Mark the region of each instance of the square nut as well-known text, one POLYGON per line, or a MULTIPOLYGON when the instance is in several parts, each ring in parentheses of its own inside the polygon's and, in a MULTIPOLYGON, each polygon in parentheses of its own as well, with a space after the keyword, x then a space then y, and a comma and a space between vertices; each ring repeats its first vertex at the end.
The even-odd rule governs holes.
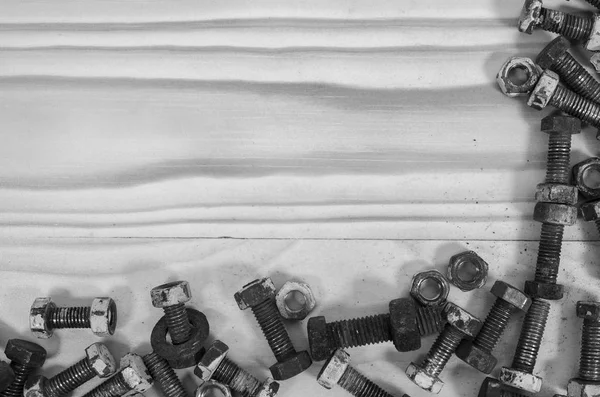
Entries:
POLYGON ((576 205, 578 201, 578 190, 575 186, 551 183, 543 183, 537 185, 537 190, 535 196, 536 201, 541 202, 557 203, 560 204, 576 205))

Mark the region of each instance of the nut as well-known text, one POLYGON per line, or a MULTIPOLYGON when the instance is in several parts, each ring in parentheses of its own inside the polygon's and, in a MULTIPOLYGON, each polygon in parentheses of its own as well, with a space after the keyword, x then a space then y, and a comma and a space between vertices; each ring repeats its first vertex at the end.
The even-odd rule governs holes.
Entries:
POLYGON ((555 225, 571 226, 575 224, 577 217, 577 209, 575 206, 563 204, 544 202, 537 202, 534 208, 533 219, 539 222, 555 225))
POLYGON ((98 336, 109 336, 114 334, 117 322, 117 309, 114 300, 108 297, 99 297, 94 299, 91 305, 90 322, 90 326, 93 333, 98 336))
POLYGON ((437 394, 439 393, 444 385, 443 381, 436 376, 432 376, 426 371, 415 364, 411 363, 407 368, 405 372, 408 378, 414 383, 421 388, 429 392, 437 394))
POLYGON ((502 367, 499 377, 499 380, 503 383, 509 386, 532 393, 538 393, 541 389, 542 383, 542 379, 532 374, 520 371, 512 368, 502 367))
POLYGON ((390 330, 395 348, 400 352, 404 352, 418 350, 421 346, 421 337, 417 323, 417 310, 414 302, 412 298, 402 298, 393 300, 389 303, 390 321, 390 330))
POLYGON ((229 348, 226 344, 216 339, 211 346, 206 351, 206 352, 196 366, 194 370, 195 375, 203 381, 207 381, 211 379, 213 374, 221 363, 227 356, 229 348))
POLYGON ((197 388, 195 393, 195 397, 206 397, 215 395, 214 390, 218 390, 223 397, 233 397, 230 388, 225 385, 220 383, 213 380, 210 380, 203 383, 197 388))
POLYGON ((142 393, 151 387, 153 383, 153 379, 143 362, 142 358, 138 355, 133 353, 128 353, 122 357, 120 364, 120 371, 122 374, 123 378, 130 389, 142 393))
POLYGON ((101 343, 95 343, 86 348, 86 356, 91 366, 100 378, 105 378, 114 374, 117 370, 117 365, 113 356, 105 345, 101 343))
POLYGON ((581 120, 575 117, 557 114, 551 114, 551 115, 544 117, 541 122, 541 131, 550 134, 567 134, 567 133, 572 135, 580 133, 582 128, 581 120))
POLYGON ((549 70, 545 70, 541 75, 537 83, 533 89, 527 102, 528 106, 538 110, 544 109, 550 102, 559 84, 559 76, 555 73, 549 70))
POLYGON ((553 66, 563 58, 567 52, 570 47, 570 43, 565 37, 559 36, 550 42, 538 55, 535 62, 543 69, 553 69, 553 66))
POLYGON ((240 309, 243 310, 275 297, 275 286, 270 278, 264 278, 255 280, 247 284, 239 291, 235 293, 234 297, 240 309))
POLYGON ((267 380, 260 386, 255 395, 255 397, 274 397, 278 393, 280 386, 280 384, 272 379, 273 378, 267 378, 267 380))
POLYGON ((44 390, 47 378, 43 376, 31 376, 27 381, 24 388, 23 395, 25 397, 46 397, 44 390))
POLYGON ((543 202, 563 204, 574 206, 578 203, 578 190, 575 186, 552 183, 543 183, 537 185, 537 190, 535 196, 536 202, 543 202))
POLYGON ((450 290, 450 286, 447 279, 437 270, 431 270, 418 273, 413 276, 410 293, 413 298, 423 305, 441 305, 445 303, 450 290), (438 286, 439 292, 436 297, 431 298, 424 295, 421 290, 427 280, 433 280, 438 286))
POLYGON ((570 397, 596 397, 600 396, 600 383, 588 382, 581 379, 572 379, 568 381, 567 390, 567 395, 570 397))
POLYGON ((153 306, 157 308, 163 308, 188 302, 192 297, 191 289, 187 281, 175 281, 152 288, 150 293, 153 306))
POLYGON ((523 33, 532 34, 533 30, 539 23, 540 15, 543 4, 541 0, 526 0, 523 6, 520 16, 518 20, 518 30, 523 33))
POLYGON ((583 204, 580 207, 580 211, 585 221, 595 221, 600 219, 600 200, 594 200, 583 204))
POLYGON ((283 318, 293 320, 302 320, 306 318, 309 313, 313 310, 316 305, 316 301, 312 291, 308 284, 300 282, 287 281, 276 294, 276 303, 280 313, 283 318), (286 302, 288 295, 294 292, 298 292, 304 296, 304 303, 301 309, 295 310, 291 309, 286 302))
POLYGON ((483 373, 490 374, 497 364, 497 359, 491 354, 474 345, 471 341, 463 340, 457 348, 455 352, 456 356, 472 367, 483 373))
POLYGON ((461 290, 467 292, 484 286, 487 280, 488 268, 488 264, 478 255, 472 251, 467 251, 455 255, 450 258, 447 274, 448 280, 451 282, 461 290), (475 268, 476 274, 470 279, 464 279, 460 277, 460 271, 462 267, 467 265, 471 265, 475 268))
POLYGON ((539 298, 549 300, 561 300, 564 294, 564 289, 562 285, 558 284, 542 283, 528 280, 525 283, 524 291, 529 297, 534 298, 539 298))
POLYGON ((600 302, 588 301, 578 301, 576 307, 577 316, 580 318, 591 320, 596 322, 600 322, 600 302))
POLYGON ((25 365, 34 368, 39 368, 44 364, 47 353, 45 349, 39 345, 25 340, 17 339, 9 339, 5 348, 5 354, 7 358, 21 365, 25 365))
POLYGON ((477 335, 483 323, 477 318, 462 308, 451 302, 448 302, 444 308, 444 313, 448 323, 463 333, 468 338, 473 338, 477 335))
POLYGON ((584 197, 592 199, 600 198, 600 186, 591 186, 588 177, 591 172, 595 172, 600 173, 600 158, 592 157, 573 166, 572 172, 575 184, 579 191, 584 197))
POLYGON ((341 349, 337 349, 324 365, 317 376, 317 380, 320 385, 327 389, 331 389, 336 386, 350 364, 350 355, 345 351, 341 349))
POLYGON ((600 16, 596 14, 593 15, 594 21, 591 33, 588 40, 585 44, 585 48, 589 51, 595 52, 600 51, 600 16))
POLYGON ((275 380, 287 380, 299 374, 309 368, 312 364, 312 360, 307 351, 301 351, 283 361, 276 363, 270 367, 270 372, 275 380))
POLYGON ((531 304, 531 299, 523 292, 507 283, 498 280, 494 284, 490 292, 498 298, 503 300, 507 302, 516 308, 522 311, 527 311, 531 304))
POLYGON ((496 77, 497 82, 503 94, 509 97, 515 97, 521 95, 529 94, 533 89, 537 83, 541 75, 541 71, 537 65, 530 59, 525 57, 511 57, 502 65, 496 77), (527 75, 527 80, 521 84, 516 84, 512 81, 511 76, 512 71, 516 69, 524 70, 527 75))
POLYGON ((313 360, 318 361, 324 360, 331 356, 334 350, 330 345, 330 339, 327 332, 326 320, 324 316, 315 316, 317 317, 312 317, 308 320, 307 329, 310 351, 313 360))
POLYGON ((35 299, 30 309, 29 319, 31 332, 38 338, 45 339, 49 338, 53 335, 53 331, 47 320, 50 314, 56 307, 56 306, 49 297, 40 297, 35 299))

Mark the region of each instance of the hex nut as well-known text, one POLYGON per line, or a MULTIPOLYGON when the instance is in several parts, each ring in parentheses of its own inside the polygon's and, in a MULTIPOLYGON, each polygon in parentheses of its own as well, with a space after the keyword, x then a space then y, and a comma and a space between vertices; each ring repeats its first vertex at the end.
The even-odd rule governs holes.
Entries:
POLYGON ((117 370, 117 365, 113 356, 105 345, 101 343, 94 343, 85 349, 87 358, 91 366, 100 378, 105 378, 114 374, 117 370))
POLYGON ((323 361, 330 357, 334 350, 330 345, 330 340, 327 331, 327 326, 325 316, 315 316, 317 317, 312 317, 308 320, 307 329, 310 353, 314 361, 323 361))
POLYGON ((534 208, 533 219, 539 222, 555 225, 559 225, 570 226, 574 225, 577 219, 577 207, 571 205, 554 203, 544 202, 537 202, 534 208))
POLYGON ((192 296, 191 289, 187 281, 176 281, 174 282, 166 283, 153 288, 150 293, 153 306, 157 308, 163 308, 180 304, 186 303, 191 300, 192 296))
POLYGON ((462 308, 452 302, 448 302, 444 308, 444 314, 449 324, 463 333, 466 338, 474 338, 478 333, 482 325, 482 321, 462 308))
POLYGON ((444 385, 444 382, 436 376, 432 376, 426 371, 414 363, 410 363, 405 372, 408 378, 414 383, 422 389, 432 393, 439 394, 444 385))
POLYGON ((240 309, 243 310, 256 305, 270 299, 274 299, 276 292, 275 287, 271 279, 267 277, 268 278, 258 279, 247 284, 239 291, 235 293, 234 297, 240 309))
POLYGON ((304 320, 308 315, 316 307, 316 301, 313 293, 309 285, 305 283, 292 281, 287 281, 276 294, 276 303, 280 313, 283 318, 291 320, 304 320), (299 292, 304 298, 304 303, 301 309, 297 310, 292 310, 286 302, 286 298, 293 292, 299 292))
POLYGON ((47 378, 43 376, 36 375, 31 377, 27 379, 24 389, 23 394, 24 397, 46 397, 44 391, 45 385, 47 378))
POLYGON ((591 33, 588 40, 585 44, 585 48, 589 51, 596 52, 600 51, 600 16, 596 14, 593 15, 594 20, 591 33))
POLYGON ((256 393, 254 397, 272 397, 276 396, 280 388, 280 384, 271 378, 267 378, 259 388, 256 393))
POLYGON ((31 331, 37 338, 44 339, 50 338, 53 334, 53 330, 47 320, 52 311, 56 308, 56 306, 50 297, 37 297, 34 301, 30 309, 29 322, 31 331))
POLYGON ((275 380, 287 380, 301 373, 309 368, 312 364, 312 359, 307 351, 301 351, 283 361, 276 363, 269 368, 272 375, 275 380))
POLYGON ((550 42, 538 55, 535 62, 543 69, 553 69, 553 66, 563 58, 570 48, 570 42, 561 35, 550 42))
POLYGON ((595 200, 582 204, 580 207, 580 211, 584 220, 588 222, 593 221, 600 219, 600 200, 595 200))
POLYGON ((418 350, 421 346, 421 337, 417 322, 417 309, 412 298, 401 298, 393 300, 389 303, 390 323, 390 330, 393 343, 397 351, 404 352, 418 350))
POLYGON ((567 386, 567 395, 570 397, 595 397, 600 396, 600 383, 588 382, 581 379, 570 379, 567 386))
POLYGON ((535 198, 537 202, 543 202, 563 204, 574 206, 578 203, 578 190, 575 186, 552 183, 543 183, 537 185, 537 188, 535 198))
POLYGON ((529 308, 531 304, 531 299, 523 292, 509 284, 505 282, 499 280, 496 281, 491 289, 491 293, 498 298, 503 300, 519 310, 526 312, 529 308))
POLYGON ((9 339, 5 348, 5 354, 8 359, 22 365, 26 365, 33 368, 39 368, 44 364, 47 354, 46 350, 40 345, 25 340, 17 339, 9 339))
POLYGON ((410 295, 421 304, 426 306, 433 305, 443 305, 446 301, 450 288, 448 280, 437 270, 430 270, 415 274, 413 277, 411 286, 410 295), (421 288, 427 280, 432 280, 437 283, 439 290, 439 294, 433 298, 429 298, 423 295, 421 288))
POLYGON ((128 353, 122 357, 120 364, 120 371, 122 374, 123 378, 130 389, 142 393, 151 387, 153 383, 153 379, 150 374, 141 357, 134 353, 128 353))
POLYGON ((523 33, 532 34, 534 28, 538 25, 541 11, 543 4, 541 0, 525 0, 520 16, 518 20, 518 30, 523 33))
POLYGON ((317 382, 326 389, 331 389, 336 386, 350 364, 350 355, 345 351, 341 349, 337 349, 325 363, 321 369, 317 377, 317 382))
POLYGON ((595 199, 600 198, 600 186, 596 187, 592 186, 588 186, 586 183, 586 178, 587 174, 591 171, 595 171, 600 173, 600 158, 596 157, 588 158, 588 159, 574 165, 572 169, 573 177, 574 182, 580 193, 585 197, 591 199, 595 199))
POLYGON ((542 283, 530 280, 527 280, 525 283, 524 291, 529 297, 534 298, 539 298, 549 300, 559 300, 563 298, 564 293, 564 289, 562 285, 558 284, 542 283))
POLYGON ((576 312, 578 317, 584 319, 595 321, 600 321, 600 302, 588 301, 578 301, 576 307, 576 312))
POLYGON ((511 57, 502 65, 496 77, 497 84, 504 95, 512 97, 529 94, 533 89, 537 83, 542 72, 539 68, 530 58, 522 57, 511 57), (522 69, 527 75, 527 80, 521 84, 515 84, 511 79, 511 72, 516 69, 522 69))
POLYGON ((211 346, 206 351, 196 366, 194 370, 195 375, 203 381, 207 381, 212 378, 213 374, 221 363, 227 356, 229 348, 226 344, 216 339, 211 346))
POLYGON ((463 340, 457 348, 455 352, 456 356, 472 367, 485 374, 491 374, 497 363, 497 359, 491 354, 474 345, 470 340, 463 340))
POLYGON ((229 387, 223 384, 213 380, 210 380, 203 383, 197 388, 195 393, 195 397, 205 397, 214 395, 213 389, 217 389, 224 397, 232 397, 231 391, 229 387))
POLYGON ((541 389, 542 383, 543 379, 532 374, 524 372, 514 369, 506 367, 502 367, 499 377, 499 380, 503 383, 509 386, 532 393, 538 393, 541 389))
POLYGON ((114 334, 117 323, 117 308, 114 300, 108 297, 99 297, 94 299, 91 305, 90 322, 90 326, 93 333, 98 336, 109 336, 114 334))
POLYGON ((572 135, 580 133, 582 128, 582 124, 581 120, 575 117, 565 115, 557 114, 551 114, 551 115, 544 117, 541 122, 541 131, 550 134, 567 134, 567 133, 572 135))
POLYGON ((550 102, 558 86, 560 81, 559 77, 556 73, 549 70, 542 71, 542 73, 537 83, 531 92, 528 100, 527 105, 535 109, 540 110, 544 109, 550 102))
POLYGON ((447 273, 448 280, 462 291, 467 292, 482 287, 486 284, 489 266, 478 254, 473 251, 466 251, 455 255, 450 258, 447 273), (471 264, 476 269, 476 273, 473 278, 469 280, 465 280, 460 277, 460 271, 462 267, 469 264, 471 264))

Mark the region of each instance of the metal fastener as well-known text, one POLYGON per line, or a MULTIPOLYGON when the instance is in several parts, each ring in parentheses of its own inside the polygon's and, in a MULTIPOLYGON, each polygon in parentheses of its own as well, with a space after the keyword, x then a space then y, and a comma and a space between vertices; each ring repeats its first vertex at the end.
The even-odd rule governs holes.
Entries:
POLYGON ((411 284, 410 294, 416 301, 425 306, 444 306, 450 290, 450 284, 444 275, 440 272, 436 270, 429 270, 417 273, 413 276, 411 284), (428 296, 424 292, 424 288, 429 282, 433 282, 436 286, 437 290, 436 294, 432 296, 428 296))
POLYGON ((580 195, 588 199, 600 199, 600 187, 595 182, 593 176, 596 175, 600 175, 600 158, 596 157, 591 157, 574 165, 572 171, 574 183, 578 190, 580 195))
POLYGON ((590 302, 578 301, 576 308, 577 316, 583 319, 579 372, 578 377, 570 380, 567 387, 567 394, 571 397, 577 397, 596 396, 600 394, 600 302, 590 302))
POLYGON ((176 345, 186 342, 190 337, 192 331, 185 305, 192 297, 191 290, 187 281, 174 281, 176 282, 167 283, 153 288, 150 293, 153 306, 157 308, 163 309, 172 343, 176 345))
POLYGON ((153 379, 147 369, 142 359, 139 355, 132 353, 128 353, 120 360, 120 369, 115 375, 99 385, 95 388, 84 395, 84 397, 120 397, 128 393, 137 392, 142 393, 150 388, 153 383, 153 379))
POLYGON ((216 381, 211 380, 203 383, 197 388, 195 393, 195 397, 206 397, 213 396, 216 394, 220 395, 223 397, 233 397, 232 393, 229 387, 216 381))
POLYGON ((177 375, 166 359, 163 358, 154 351, 143 356, 142 359, 148 370, 151 376, 160 387, 167 397, 187 397, 188 395, 177 375))
POLYGON ((279 290, 276 295, 276 303, 280 313, 283 318, 289 320, 304 320, 316 306, 316 300, 312 291, 312 290, 308 284, 302 282, 292 281, 287 281, 279 290), (294 294, 295 293, 302 295, 304 301, 302 303, 299 308, 291 308, 288 304, 287 300, 290 294, 294 294))
POLYGON ((14 373, 9 363, 2 361, 0 361, 0 392, 1 392, 8 388, 10 385, 14 380, 14 373))
POLYGON ((297 352, 294 347, 284 325, 275 302, 275 286, 269 277, 250 282, 233 296, 241 310, 251 309, 273 353, 278 362, 269 368, 275 380, 285 380, 294 377, 309 368, 313 363, 307 351, 297 352))
POLYGON ((478 394, 478 397, 528 397, 519 392, 508 388, 496 379, 489 377, 487 377, 482 383, 481 387, 478 394))
POLYGON ((24 386, 30 374, 36 369, 41 367, 45 361, 47 353, 43 347, 31 342, 19 339, 9 339, 5 349, 5 354, 11 361, 10 366, 14 374, 14 379, 10 385, 0 394, 3 397, 23 397, 24 386))
POLYGON ((448 280, 461 290, 465 292, 471 291, 475 289, 481 288, 486 284, 489 266, 475 251, 465 251, 452 256, 449 261, 447 274, 448 280), (465 278, 461 273, 469 266, 472 267, 473 271, 470 277, 465 278))

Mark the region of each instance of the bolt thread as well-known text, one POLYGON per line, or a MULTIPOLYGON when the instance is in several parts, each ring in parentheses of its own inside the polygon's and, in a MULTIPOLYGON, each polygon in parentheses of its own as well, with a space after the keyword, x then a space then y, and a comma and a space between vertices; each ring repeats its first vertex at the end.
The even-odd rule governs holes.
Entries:
POLYGON ((445 329, 438 337, 427 354, 421 365, 424 370, 431 375, 438 376, 442 371, 464 336, 460 331, 450 325, 446 325, 445 329))
POLYGON ((528 373, 533 373, 537 357, 542 340, 550 308, 550 304, 542 299, 534 298, 524 320, 521 331, 512 365, 513 369, 528 373))
POLYGON ((567 83, 570 88, 577 93, 595 102, 600 102, 600 83, 569 53, 565 52, 565 53, 561 60, 555 63, 554 67, 556 72, 560 75, 562 81, 567 83))
POLYGON ((282 321, 274 299, 270 299, 251 307, 257 321, 270 347, 278 362, 283 361, 297 353, 287 332, 282 321))
POLYGON ((163 308, 168 329, 169 334, 173 345, 178 345, 187 342, 190 337, 192 329, 189 319, 187 311, 183 302, 175 305, 169 306, 163 308))
POLYGON ((558 274, 564 229, 564 225, 555 225, 544 223, 542 225, 534 280, 541 283, 556 284, 558 274))
POLYGON ((445 321, 442 316, 441 311, 438 307, 426 306, 417 308, 417 325, 421 336, 427 336, 440 333, 443 329, 445 325, 445 321))
POLYGON ((63 396, 71 392, 96 376, 96 373, 90 364, 89 360, 85 358, 51 378, 49 378, 45 384, 44 391, 48 397, 58 397, 63 396))
POLYGON ((553 133, 549 135, 549 140, 547 162, 546 183, 554 183, 568 185, 570 178, 570 172, 571 134, 561 134, 553 133))
POLYGON ((91 307, 57 307, 50 312, 49 317, 49 325, 52 329, 71 328, 91 328, 90 321, 91 307))
POLYGON ((352 367, 348 366, 338 382, 340 386, 355 397, 394 397, 382 389, 352 367))
POLYGON ((327 332, 336 347, 343 348, 354 347, 380 343, 392 340, 390 329, 390 314, 380 314, 366 317, 338 321, 327 324, 327 332))
POLYGON ((572 116, 579 118, 584 122, 592 125, 597 128, 600 128, 600 104, 597 103, 583 97, 568 89, 561 85, 559 85, 550 99, 549 104, 572 116))
POLYGON ((10 365, 14 373, 14 379, 10 386, 1 393, 0 396, 5 397, 23 397, 24 391, 24 387, 28 377, 33 372, 34 368, 24 365, 19 364, 13 361, 10 365))
POLYGON ((212 377, 217 381, 230 387, 230 389, 239 393, 244 397, 251 397, 257 394, 258 391, 261 386, 261 382, 251 374, 242 369, 230 360, 225 357, 216 369, 212 377))
POLYGON ((142 357, 143 361, 147 368, 151 376, 160 386, 164 393, 168 397, 187 397, 187 393, 184 388, 180 380, 173 369, 169 364, 167 360, 161 357, 156 352, 152 352, 142 357))
POLYGON ((492 352, 506 328, 510 318, 516 309, 513 305, 503 300, 498 298, 495 302, 484 322, 481 329, 473 343, 476 346, 489 353, 492 352))
POLYGON ((115 376, 102 383, 84 395, 83 397, 120 397, 126 393, 131 390, 125 381, 122 372, 118 372, 115 376))
POLYGON ((580 359, 579 377, 585 381, 600 382, 600 323, 589 319, 584 319, 582 333, 582 337, 580 359))
POLYGON ((600 0, 585 0, 589 3, 597 8, 599 8, 600 10, 600 0))
POLYGON ((567 13, 542 7, 540 15, 540 28, 563 36, 571 40, 581 41, 587 39, 591 36, 593 25, 593 18, 580 16, 567 13))

